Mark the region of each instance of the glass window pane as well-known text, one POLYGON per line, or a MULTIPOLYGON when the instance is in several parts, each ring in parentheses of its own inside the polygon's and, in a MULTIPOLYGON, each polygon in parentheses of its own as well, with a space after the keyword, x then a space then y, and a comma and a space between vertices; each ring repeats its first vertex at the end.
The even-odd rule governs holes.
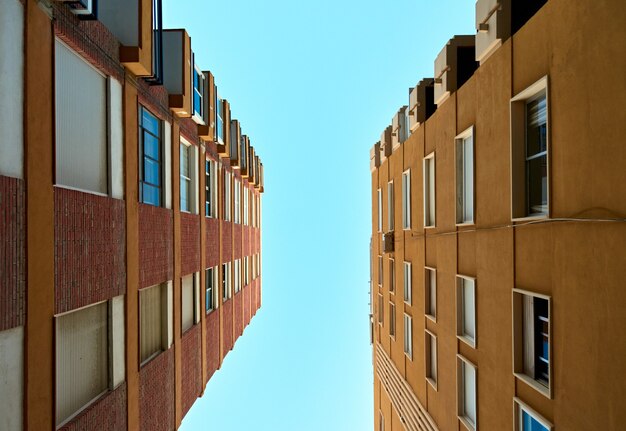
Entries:
POLYGON ((463 326, 464 334, 474 339, 475 334, 474 303, 474 283, 472 280, 462 279, 463 287, 463 326))
POLYGON ((159 151, 160 144, 158 139, 152 135, 144 131, 142 135, 143 137, 143 147, 144 155, 156 160, 160 160, 160 156, 159 151))
POLYGON ((467 418, 474 424, 476 423, 476 410, 475 389, 476 391, 475 380, 476 376, 475 373, 475 369, 471 366, 464 362, 463 363, 464 387, 464 412, 467 418))
POLYGON ((181 179, 180 188, 181 186, 181 194, 180 198, 181 207, 181 211, 189 211, 189 182, 186 180, 181 179))
POLYGON ((548 201, 547 200, 547 156, 543 155, 527 161, 527 180, 528 208, 529 214, 546 213, 548 201))
POLYGON ((159 163, 147 158, 144 158, 144 181, 155 186, 160 186, 160 165, 159 163))
POLYGON ((547 107, 545 95, 537 99, 529 102, 526 105, 527 124, 526 143, 526 155, 528 157, 547 151, 547 107))
POLYGON ((151 204, 156 206, 160 206, 160 189, 145 183, 142 183, 142 202, 144 203, 151 204))
POLYGON ((159 121, 157 118, 144 108, 142 108, 142 127, 157 136, 160 136, 159 131, 159 121))

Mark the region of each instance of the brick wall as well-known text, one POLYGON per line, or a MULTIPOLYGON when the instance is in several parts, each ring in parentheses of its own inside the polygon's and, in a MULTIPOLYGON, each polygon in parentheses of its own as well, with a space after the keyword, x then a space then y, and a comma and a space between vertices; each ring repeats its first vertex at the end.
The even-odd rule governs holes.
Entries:
POLYGON ((52 2, 54 19, 53 23, 55 35, 71 47, 104 73, 115 77, 118 81, 122 82, 124 78, 124 69, 119 60, 119 50, 120 44, 110 31, 99 20, 80 20, 64 4, 52 2))
POLYGON ((202 389, 201 352, 201 327, 197 323, 184 334, 181 341, 182 345, 182 353, 181 351, 182 362, 181 366, 182 372, 181 383, 182 381, 182 414, 184 417, 192 405, 200 394, 202 389))
POLYGON ((244 327, 248 325, 250 321, 251 315, 251 286, 249 285, 245 287, 244 287, 243 291, 244 297, 243 301, 244 303, 244 307, 243 311, 244 315, 244 327))
POLYGON ((181 133, 187 141, 192 142, 190 143, 195 143, 199 141, 198 132, 198 127, 196 123, 190 118, 180 119, 179 124, 181 133))
POLYGON ((205 218, 205 225, 206 229, 205 233, 206 237, 205 250, 206 251, 205 258, 205 267, 213 267, 220 264, 219 259, 220 246, 219 239, 219 219, 211 218, 205 218))
POLYGON ((172 211, 168 209, 139 203, 139 256, 140 288, 147 287, 173 279, 173 226, 172 211))
POLYGON ((234 233, 233 231, 234 239, 234 255, 233 259, 238 259, 242 258, 242 225, 240 224, 234 224, 234 233))
POLYGON ((221 234, 222 236, 222 259, 223 263, 230 262, 232 259, 232 223, 227 221, 221 220, 222 226, 221 234))
POLYGON ((125 201, 62 188, 54 188, 55 219, 55 310, 57 314, 114 297, 125 293, 126 279, 125 256, 125 201))
POLYGON ((0 331, 23 325, 25 318, 25 198, 24 181, 15 178, 0 176, 0 331))
POLYGON ((120 431, 126 431, 127 427, 127 397, 126 384, 123 383, 113 391, 106 394, 96 402, 83 411, 69 423, 60 428, 59 431, 101 430, 120 431))
POLYGON ((172 347, 167 351, 162 353, 143 366, 140 371, 139 393, 140 401, 140 426, 142 430, 149 431, 169 431, 175 428, 175 395, 174 378, 175 374, 174 365, 174 349, 172 347))
POLYGON ((196 272, 201 270, 200 265, 200 234, 199 215, 186 213, 181 213, 181 222, 180 226, 181 232, 181 275, 185 275, 196 272))
POLYGON ((231 299, 222 304, 223 310, 222 309, 223 317, 223 325, 222 332, 224 351, 224 357, 228 351, 232 350, 234 342, 233 337, 233 299, 231 299))
POLYGON ((243 292, 241 291, 234 295, 234 312, 235 324, 234 322, 235 337, 239 337, 243 332, 243 292))
POLYGON ((206 315, 206 351, 208 374, 209 379, 219 367, 220 358, 219 355, 220 330, 219 323, 219 312, 216 310, 206 315))

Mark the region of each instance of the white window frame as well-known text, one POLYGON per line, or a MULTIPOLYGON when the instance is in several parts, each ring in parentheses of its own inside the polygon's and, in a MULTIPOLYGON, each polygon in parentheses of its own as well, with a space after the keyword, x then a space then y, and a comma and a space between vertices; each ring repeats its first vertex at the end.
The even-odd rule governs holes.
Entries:
POLYGON ((204 289, 205 293, 205 313, 208 314, 215 310, 219 307, 219 276, 218 278, 219 267, 217 266, 205 268, 205 285, 204 289), (212 303, 212 307, 209 309, 207 309, 206 304, 206 299, 209 294, 211 295, 212 303), (208 291, 209 274, 212 283, 211 294, 208 291))
POLYGON ((235 224, 241 224, 241 183, 238 178, 234 177, 234 215, 233 220, 235 224))
POLYGON ((472 348, 476 348, 477 343, 476 300, 476 278, 464 275, 456 274, 456 316, 457 314, 456 324, 457 338, 467 344, 472 348), (473 336, 468 332, 466 330, 465 322, 468 311, 473 314, 472 325, 473 323, 473 336), (471 287, 472 291, 472 295, 473 304, 471 304, 469 310, 465 300, 465 289, 471 287))
POLYGON ((384 303, 383 296, 380 292, 378 295, 378 323, 380 326, 384 326, 384 303))
MULTIPOLYGON (((530 386, 549 399, 553 399, 553 383, 554 377, 552 357, 553 357, 552 300, 550 296, 522 289, 514 288, 512 293, 513 297, 513 375, 530 386), (523 304, 523 296, 547 300, 548 310, 548 382, 547 386, 527 373, 525 369, 528 365, 524 360, 526 352, 524 346, 525 341, 524 332, 524 316, 525 312, 523 304)), ((536 357, 533 350, 532 355, 534 361, 536 357)))
POLYGON ((523 402, 520 398, 514 396, 513 400, 514 424, 514 431, 524 431, 523 426, 523 417, 522 412, 525 412, 547 429, 549 431, 553 431, 554 427, 552 423, 533 409, 527 404, 523 402))
POLYGON ((198 83, 199 87, 196 88, 192 79, 193 92, 192 97, 192 108, 193 114, 192 118, 198 123, 205 124, 204 118, 206 113, 204 112, 205 106, 205 99, 206 85, 204 73, 200 69, 197 65, 194 64, 194 69, 197 74, 199 78, 198 83), (200 97, 200 112, 195 111, 195 94, 198 94, 200 97))
POLYGON ((145 358, 141 360, 141 329, 142 325, 141 320, 142 318, 140 310, 139 315, 139 341, 140 349, 139 351, 140 367, 142 367, 163 352, 169 349, 173 342, 173 290, 172 281, 167 282, 139 289, 138 294, 138 302, 141 311, 141 292, 154 288, 160 289, 161 299, 161 348, 155 351, 145 358))
POLYGON ((389 277, 389 293, 395 295, 396 280, 395 265, 395 259, 391 258, 388 259, 389 277))
POLYGON ((232 296, 232 261, 228 262, 222 264, 222 302, 228 301, 232 296))
POLYGON ((248 188, 244 186, 243 189, 243 223, 245 226, 249 225, 249 192, 248 188))
POLYGON ((403 266, 404 272, 403 270, 404 302, 410 306, 412 303, 412 266, 411 262, 404 261, 403 266))
POLYGON ((425 329, 425 346, 424 350, 425 354, 425 372, 426 380, 434 389, 436 392, 438 389, 438 384, 437 386, 438 378, 438 348, 437 337, 434 333, 427 329, 425 329), (435 362, 434 367, 434 374, 432 364, 433 358, 435 362), (434 342, 434 352, 431 350, 434 342))
POLYGON ((199 279, 199 273, 194 273, 183 276, 180 281, 181 285, 181 335, 185 333, 199 323, 200 319, 200 302, 199 279), (184 295, 190 293, 184 291, 183 279, 188 277, 191 277, 191 294, 192 308, 191 325, 185 327, 184 304, 184 295))
POLYGON ((436 268, 425 266, 424 278, 425 306, 424 310, 426 317, 435 322, 437 321, 437 272, 436 268), (430 287, 434 288, 434 300, 435 308, 434 313, 431 306, 431 301, 433 293, 430 287), (435 281, 431 286, 433 280, 435 281))
POLYGON ((378 255, 378 286, 382 288, 384 278, 383 259, 382 255, 378 255))
POLYGON ((412 317, 406 313, 404 313, 404 333, 403 331, 404 337, 404 352, 407 357, 412 361, 413 357, 412 358, 413 348, 413 341, 412 336, 413 332, 412 323, 412 317))
POLYGON ((475 218, 475 169, 474 156, 475 152, 474 125, 459 134, 455 139, 455 158, 456 164, 455 175, 456 191, 455 189, 456 201, 455 209, 457 225, 469 225, 474 224, 475 218), (468 184, 467 177, 471 177, 468 184))
POLYGON ((391 299, 389 302, 389 334, 391 338, 395 340, 396 336, 396 309, 395 304, 391 299))
POLYGON ((402 216, 403 230, 411 230, 411 188, 410 181, 411 183, 410 169, 408 169, 402 173, 402 216))
POLYGON ((377 192, 377 197, 378 201, 377 203, 378 213, 378 217, 377 221, 378 225, 378 232, 382 232, 382 224, 383 226, 382 217, 382 189, 378 187, 377 192))
POLYGON ((180 194, 180 211, 185 213, 196 214, 197 212, 197 170, 196 161, 197 147, 193 145, 181 136, 180 141, 179 168, 180 182, 179 188, 180 194), (188 186, 188 208, 184 209, 182 204, 183 200, 182 186, 183 182, 187 182, 188 186), (188 176, 183 175, 183 168, 182 152, 186 150, 188 157, 188 176))
POLYGON ((392 180, 387 183, 387 192, 388 214, 388 231, 393 231, 395 226, 394 219, 394 181, 392 180))
POLYGON ((385 431, 385 427, 384 416, 382 412, 382 411, 379 410, 379 431, 385 431))
POLYGON ((218 167, 217 162, 211 159, 206 159, 205 164, 205 217, 213 218, 217 218, 219 213, 218 208, 218 167), (209 199, 209 212, 206 211, 207 194, 209 199), (208 182, 206 180, 208 176, 208 182))
POLYGON ((551 165, 550 156, 551 152, 550 125, 550 110, 549 81, 548 76, 544 76, 530 86, 513 97, 510 101, 510 133, 511 139, 510 144, 511 164, 510 168, 511 176, 511 221, 522 221, 549 218, 551 213, 551 196, 550 189, 551 165), (527 103, 540 97, 545 95, 546 103, 546 181, 547 207, 545 212, 537 213, 531 213, 528 207, 527 188, 528 178, 526 172, 526 129, 527 125, 526 110, 527 103))
POLYGON ((477 431, 478 427, 478 400, 477 396, 478 390, 478 384, 477 367, 471 362, 460 354, 457 354, 457 412, 458 418, 465 426, 469 431, 477 431), (473 370, 474 380, 474 389, 473 394, 475 410, 474 413, 475 418, 473 421, 466 410, 465 393, 465 377, 466 367, 473 370))
POLYGON ((436 228, 436 159, 434 151, 423 158, 423 198, 424 220, 424 228, 436 228), (432 212, 432 221, 430 215, 432 212))
POLYGON ((231 188, 231 173, 224 168, 224 221, 231 221, 231 195, 232 197, 231 188))

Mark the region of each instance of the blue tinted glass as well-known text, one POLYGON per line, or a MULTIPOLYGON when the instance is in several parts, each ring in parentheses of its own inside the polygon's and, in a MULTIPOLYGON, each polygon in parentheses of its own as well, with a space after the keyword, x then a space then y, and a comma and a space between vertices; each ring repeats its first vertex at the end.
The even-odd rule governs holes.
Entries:
POLYGON ((205 295, 205 308, 208 312, 210 309, 210 291, 208 290, 206 290, 205 295))
POLYGON ((544 339, 543 343, 542 344, 543 348, 542 349, 542 357, 547 360, 549 359, 549 345, 548 341, 544 339))
POLYGON ((220 116, 219 118, 218 116, 217 127, 217 132, 218 140, 224 141, 223 140, 223 121, 220 116))
POLYGON ((144 108, 142 108, 142 127, 157 136, 159 136, 159 120, 148 111, 144 108))
POLYGON ((142 202, 149 204, 155 205, 156 206, 160 206, 160 189, 156 187, 143 183, 142 186, 142 202))
POLYGON ((198 89, 199 77, 198 73, 194 68, 194 89, 198 89))
POLYGON ((143 133, 143 138, 144 146, 143 144, 144 151, 144 155, 148 156, 153 159, 160 160, 159 153, 159 140, 153 136, 147 133, 143 133))
POLYGON ((158 163, 147 158, 144 158, 144 181, 153 185, 158 186, 160 185, 160 166, 158 163))
POLYGON ((522 419, 523 431, 548 431, 546 427, 545 427, 525 411, 522 411, 522 419))
POLYGON ((181 197, 180 201, 181 207, 181 211, 189 211, 189 206, 188 195, 189 185, 187 181, 181 181, 180 185, 181 191, 181 197))
POLYGON ((200 96, 197 92, 194 92, 194 109, 195 113, 201 114, 202 113, 202 109, 201 104, 202 100, 200 96))

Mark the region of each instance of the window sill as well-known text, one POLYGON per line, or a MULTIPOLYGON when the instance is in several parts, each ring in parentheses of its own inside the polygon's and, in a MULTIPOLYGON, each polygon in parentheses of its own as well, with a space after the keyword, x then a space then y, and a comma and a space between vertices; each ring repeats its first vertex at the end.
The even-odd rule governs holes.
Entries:
POLYGON ((73 421, 77 419, 80 415, 90 407, 102 399, 111 392, 112 392, 116 389, 110 389, 108 388, 102 392, 81 407, 74 413, 60 424, 54 429, 59 429, 65 427, 73 421))
POLYGON ((426 377, 426 381, 430 384, 435 391, 438 392, 437 383, 437 381, 430 377, 426 377))
POLYGON ((410 354, 406 352, 404 352, 405 356, 412 362, 413 362, 412 355, 412 353, 410 354))
POLYGON ((546 220, 550 218, 548 214, 544 214, 540 215, 535 215, 519 217, 512 217, 511 221, 514 223, 523 222, 546 220))
POLYGON ((437 319, 436 315, 426 314, 425 313, 425 317, 432 321, 432 322, 437 323, 437 319))
POLYGON ((404 301, 403 300, 404 304, 410 307, 412 306, 412 304, 410 300, 409 301, 405 300, 404 301))
POLYGON ((476 349, 476 337, 472 338, 466 335, 458 335, 457 333, 457 338, 461 341, 468 345, 474 349, 476 349))
POLYGON ((435 229, 436 227, 436 225, 430 225, 426 226, 426 225, 422 228, 427 229, 435 229))
POLYGON ((475 226, 475 222, 473 219, 472 221, 458 222, 454 225, 457 227, 475 226))
POLYGON ((514 376, 536 390, 547 398, 552 400, 551 388, 547 387, 536 380, 522 373, 514 372, 514 376))
POLYGON ((162 349, 154 353, 142 362, 140 364, 140 369, 142 368, 157 357, 166 351, 162 349))
POLYGON ((458 416, 458 418, 468 431, 476 431, 477 427, 476 428, 476 424, 472 424, 465 416, 458 416))

